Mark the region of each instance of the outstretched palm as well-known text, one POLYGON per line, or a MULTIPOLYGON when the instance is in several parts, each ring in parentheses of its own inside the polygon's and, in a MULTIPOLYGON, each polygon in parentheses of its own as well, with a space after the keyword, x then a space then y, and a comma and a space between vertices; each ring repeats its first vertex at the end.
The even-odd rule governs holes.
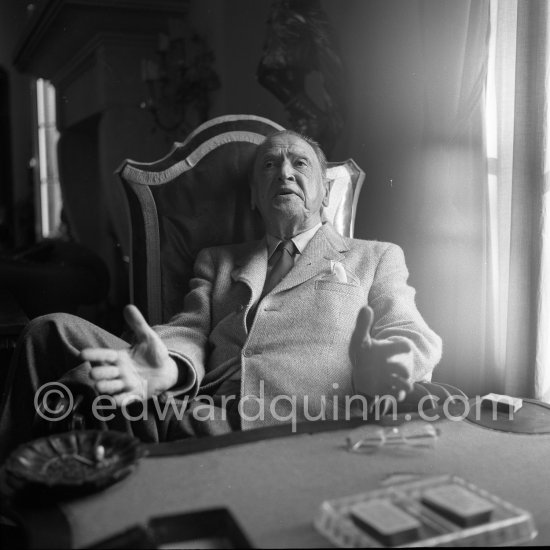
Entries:
POLYGON ((400 401, 404 399, 406 394, 412 390, 412 382, 410 378, 412 371, 412 351, 409 343, 405 340, 380 340, 372 337, 371 333, 374 317, 374 313, 371 307, 367 306, 360 310, 350 345, 350 356, 353 366, 352 377, 355 390, 366 395, 373 396, 393 395, 400 401))
POLYGON ((106 348, 89 348, 82 350, 80 355, 82 360, 89 361, 93 367, 90 376, 95 382, 96 389, 99 393, 112 395, 117 405, 121 406, 132 400, 145 400, 166 390, 175 385, 178 377, 178 370, 174 360, 170 356, 166 347, 160 338, 147 323, 137 308, 131 304, 124 309, 124 316, 135 337, 135 342, 129 349, 117 350, 106 348))

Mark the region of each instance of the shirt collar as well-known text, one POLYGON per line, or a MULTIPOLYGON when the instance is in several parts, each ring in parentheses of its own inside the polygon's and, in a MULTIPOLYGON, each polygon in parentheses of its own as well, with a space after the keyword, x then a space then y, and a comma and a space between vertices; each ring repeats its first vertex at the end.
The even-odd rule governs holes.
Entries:
MULTIPOLYGON (((299 254, 302 254, 304 250, 319 229, 322 225, 321 222, 316 225, 310 229, 303 232, 291 238, 298 251, 299 254)), ((268 250, 268 260, 275 251, 279 243, 282 242, 280 238, 273 236, 269 234, 266 234, 266 238, 268 250)))

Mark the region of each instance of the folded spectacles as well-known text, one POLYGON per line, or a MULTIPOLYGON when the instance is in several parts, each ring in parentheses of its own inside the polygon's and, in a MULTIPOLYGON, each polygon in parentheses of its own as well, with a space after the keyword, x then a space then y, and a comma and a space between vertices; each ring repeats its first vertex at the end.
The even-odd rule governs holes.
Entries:
POLYGON ((348 452, 365 453, 371 453, 383 447, 422 448, 433 448, 441 432, 431 424, 425 424, 421 426, 411 426, 380 428, 370 430, 362 437, 347 436, 346 443, 348 452))

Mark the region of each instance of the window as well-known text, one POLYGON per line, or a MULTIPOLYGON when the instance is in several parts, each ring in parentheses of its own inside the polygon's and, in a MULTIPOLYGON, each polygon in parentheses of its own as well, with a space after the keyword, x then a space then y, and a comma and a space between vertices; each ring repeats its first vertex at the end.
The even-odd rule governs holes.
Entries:
POLYGON ((61 223, 61 213, 62 203, 57 158, 57 144, 59 137, 56 125, 56 104, 55 89, 51 83, 42 79, 37 79, 35 85, 35 115, 34 119, 35 129, 35 137, 33 165, 35 176, 36 233, 38 239, 55 236, 59 231, 61 223))

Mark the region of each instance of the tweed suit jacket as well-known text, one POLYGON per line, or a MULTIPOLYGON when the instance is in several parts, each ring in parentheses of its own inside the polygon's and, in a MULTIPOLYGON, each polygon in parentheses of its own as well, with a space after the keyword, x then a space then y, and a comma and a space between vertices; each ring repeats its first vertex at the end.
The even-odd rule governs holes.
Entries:
POLYGON ((342 418, 346 396, 353 395, 349 347, 359 310, 368 303, 374 310, 373 338, 406 339, 411 345, 414 358, 414 381, 430 380, 432 371, 441 356, 441 340, 426 324, 415 305, 415 290, 407 284, 408 273, 402 250, 393 244, 344 238, 327 222, 317 232, 285 278, 260 302, 251 327, 247 329, 246 316, 261 294, 266 276, 267 250, 265 240, 205 249, 197 257, 194 277, 181 312, 164 325, 155 327, 172 355, 189 366, 190 378, 187 387, 173 388, 176 394, 186 391, 192 395, 213 393, 222 382, 240 369, 243 412, 242 429, 248 429, 273 424, 279 421, 293 420, 342 418), (331 268, 337 261, 346 273, 346 283, 336 277, 331 268))

